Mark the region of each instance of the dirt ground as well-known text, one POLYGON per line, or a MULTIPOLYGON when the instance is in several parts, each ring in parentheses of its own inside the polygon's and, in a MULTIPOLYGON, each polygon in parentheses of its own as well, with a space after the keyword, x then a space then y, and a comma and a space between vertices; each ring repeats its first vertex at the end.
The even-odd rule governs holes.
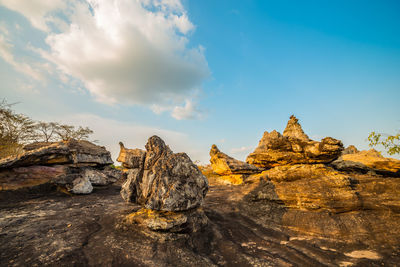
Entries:
POLYGON ((253 201, 251 197, 260 185, 253 183, 236 186, 211 183, 210 189, 203 204, 203 208, 209 220, 208 226, 199 232, 175 234, 148 231, 138 226, 121 227, 121 217, 139 208, 135 205, 124 203, 119 193, 121 186, 115 185, 105 188, 96 188, 91 195, 70 196, 50 188, 41 188, 36 192, 0 192, 0 266, 41 266, 45 265, 72 266, 397 266, 400 261, 400 253, 397 247, 390 246, 372 247, 362 240, 348 240, 325 238, 320 236, 299 234, 281 224, 282 218, 287 211, 282 204, 275 201, 253 201))

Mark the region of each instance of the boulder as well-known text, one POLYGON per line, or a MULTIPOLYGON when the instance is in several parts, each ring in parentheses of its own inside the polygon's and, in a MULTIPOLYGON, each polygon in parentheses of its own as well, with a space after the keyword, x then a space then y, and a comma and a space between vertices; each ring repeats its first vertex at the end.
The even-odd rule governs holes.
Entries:
POLYGON ((250 174, 262 172, 259 168, 241 161, 235 159, 221 152, 215 144, 211 146, 210 154, 211 158, 210 159, 211 166, 214 172, 220 175, 245 174, 250 174))
POLYGON ((185 153, 173 153, 163 140, 157 136, 151 136, 147 143, 145 157, 134 157, 126 156, 126 158, 138 160, 129 163, 129 166, 139 166, 136 168, 130 169, 127 174, 127 180, 123 185, 121 191, 121 195, 125 201, 137 203, 148 209, 160 211, 183 211, 199 207, 208 190, 208 181, 198 168, 185 153))
POLYGON ((25 152, 18 156, 5 158, 0 160, 0 169, 31 166, 34 165, 44 165, 67 164, 81 164, 97 166, 103 166, 112 164, 113 162, 111 158, 110 152, 105 149, 105 147, 98 146, 88 141, 80 141, 71 139, 72 140, 49 143, 42 143, 26 148, 25 152))
POLYGON ((283 135, 276 131, 269 132, 265 132, 257 147, 254 152, 247 156, 246 162, 261 168, 265 169, 283 165, 304 164, 329 163, 340 157, 343 147, 342 142, 330 137, 326 137, 319 142, 311 140, 308 137, 303 131, 296 117, 291 116, 283 135))
POLYGON ((83 176, 78 178, 73 181, 72 186, 69 191, 75 194, 88 194, 92 192, 93 188, 93 187, 87 176, 83 176))

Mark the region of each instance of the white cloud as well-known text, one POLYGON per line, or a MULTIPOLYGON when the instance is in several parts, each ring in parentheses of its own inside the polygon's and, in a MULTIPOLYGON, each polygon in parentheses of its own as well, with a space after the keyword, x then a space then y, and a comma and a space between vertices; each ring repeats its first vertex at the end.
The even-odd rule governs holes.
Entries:
POLYGON ((177 119, 198 118, 198 110, 194 106, 193 101, 203 82, 210 74, 203 47, 190 45, 189 37, 194 28, 180 0, 78 0, 74 1, 56 0, 0 0, 0 4, 25 16, 33 26, 47 33, 45 40, 49 47, 48 50, 30 47, 30 51, 39 52, 43 58, 55 65, 61 78, 60 82, 68 83, 72 80, 79 80, 97 101, 108 104, 143 105, 159 112, 169 111, 177 119), (66 74, 72 79, 65 78, 66 74))
POLYGON ((192 119, 197 119, 201 118, 203 114, 198 108, 194 102, 190 100, 186 100, 186 102, 184 106, 175 106, 172 112, 172 117, 173 117, 178 120, 180 120, 187 119, 185 120, 192 119))
POLYGON ((34 27, 39 29, 43 31, 49 31, 48 24, 54 22, 55 18, 54 16, 50 15, 51 12, 60 9, 66 8, 66 3, 62 0, 0 0, 0 5, 3 5, 9 9, 20 13, 26 17, 34 27))

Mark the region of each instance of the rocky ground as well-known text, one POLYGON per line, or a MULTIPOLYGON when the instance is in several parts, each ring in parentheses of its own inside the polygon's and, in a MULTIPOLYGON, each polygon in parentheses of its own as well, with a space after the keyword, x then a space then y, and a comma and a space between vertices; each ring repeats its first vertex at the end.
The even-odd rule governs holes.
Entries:
MULTIPOLYGON (((362 237, 350 234, 347 239, 342 236, 335 237, 327 237, 322 234, 302 233, 284 225, 284 216, 292 216, 282 203, 272 198, 257 200, 256 196, 265 191, 265 182, 254 181, 237 186, 220 184, 210 176, 210 187, 202 208, 209 219, 208 226, 198 233, 184 233, 176 234, 151 231, 139 226, 127 226, 121 223, 121 218, 140 207, 134 204, 124 202, 120 195, 120 185, 94 189, 91 195, 69 195, 46 188, 38 188, 37 192, 33 191, 16 193, 0 192, 0 266, 30 266, 53 265, 76 266, 250 266, 396 266, 400 261, 400 243, 369 242, 376 237, 366 235, 362 237)), ((320 220, 321 213, 315 213, 315 218, 308 216, 307 219, 320 220)))

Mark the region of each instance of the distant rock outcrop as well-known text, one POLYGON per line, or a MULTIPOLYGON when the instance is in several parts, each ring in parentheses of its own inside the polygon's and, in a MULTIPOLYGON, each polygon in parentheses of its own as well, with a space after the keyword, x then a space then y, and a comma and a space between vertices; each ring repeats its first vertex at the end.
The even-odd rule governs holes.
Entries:
MULTIPOLYGON (((127 180, 123 185, 121 191, 121 196, 125 201, 140 204, 146 209, 141 212, 129 215, 129 221, 143 224, 154 231, 160 227, 164 230, 168 230, 178 228, 191 219, 181 219, 188 216, 192 218, 193 212, 191 211, 189 216, 187 212, 194 209, 198 208, 201 204, 208 190, 208 182, 206 178, 185 153, 173 153, 163 140, 157 136, 151 136, 146 145, 146 151, 134 150, 127 150, 121 144, 121 151, 119 160, 123 161, 124 166, 132 167, 128 172, 127 180), (159 222, 159 226, 154 228, 154 214, 158 214, 156 217, 160 220, 170 213, 172 221, 181 218, 172 225, 159 222)), ((191 225, 192 230, 197 228, 191 225)))
POLYGON ((12 190, 31 187, 49 183, 65 187, 69 192, 77 194, 86 194, 91 193, 93 189, 93 185, 107 185, 119 180, 122 176, 121 172, 108 166, 113 163, 110 153, 105 148, 86 141, 69 140, 49 143, 34 143, 24 147, 25 153, 14 157, 10 157, 0 160, 0 182, 2 190, 12 190))
POLYGON ((353 145, 351 145, 349 146, 342 151, 342 155, 349 154, 354 154, 359 152, 357 148, 353 145))
POLYGON ((214 172, 220 175, 243 174, 249 174, 258 173, 262 171, 255 166, 246 163, 235 159, 221 152, 215 144, 211 148, 209 153, 211 157, 210 160, 211 166, 214 172))
POLYGON ((351 153, 342 154, 342 156, 336 160, 331 163, 335 168, 342 171, 353 172, 363 172, 365 173, 371 171, 371 172, 387 176, 400 177, 400 160, 389 158, 383 157, 379 152, 374 149, 371 149, 367 151, 359 151, 351 153))
POLYGON ((310 140, 306 134, 303 131, 296 117, 291 116, 283 135, 276 131, 269 132, 265 132, 257 147, 254 152, 247 156, 246 162, 248 163, 264 169, 282 165, 304 164, 327 163, 331 162, 339 157, 343 149, 342 142, 330 137, 326 137, 319 142, 310 140))

